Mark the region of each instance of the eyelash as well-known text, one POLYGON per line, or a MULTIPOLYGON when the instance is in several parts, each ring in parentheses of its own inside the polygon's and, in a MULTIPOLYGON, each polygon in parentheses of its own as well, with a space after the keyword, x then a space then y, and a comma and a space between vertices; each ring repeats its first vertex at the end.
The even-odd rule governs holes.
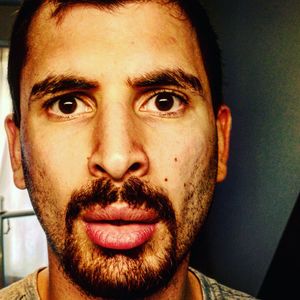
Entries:
POLYGON ((158 90, 150 91, 150 97, 148 98, 151 98, 157 95, 164 93, 166 93, 170 95, 175 96, 177 97, 185 103, 188 104, 189 102, 189 101, 186 96, 185 96, 182 94, 178 92, 172 91, 174 90, 163 89, 162 90, 158 90))
POLYGON ((76 94, 70 93, 71 94, 66 94, 60 95, 45 101, 42 105, 42 108, 47 109, 49 109, 52 105, 60 100, 64 100, 62 99, 69 97, 79 98, 80 100, 80 94, 76 94))

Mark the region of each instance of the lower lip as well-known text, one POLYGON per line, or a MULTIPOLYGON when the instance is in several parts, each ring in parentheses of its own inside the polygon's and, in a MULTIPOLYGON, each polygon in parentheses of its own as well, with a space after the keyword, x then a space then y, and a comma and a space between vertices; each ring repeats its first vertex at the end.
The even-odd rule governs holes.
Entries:
POLYGON ((86 223, 86 231, 88 236, 93 243, 101 247, 109 249, 122 250, 129 250, 140 246, 150 240, 154 233, 155 229, 155 224, 135 224, 137 223, 123 225, 119 226, 107 223, 86 223))

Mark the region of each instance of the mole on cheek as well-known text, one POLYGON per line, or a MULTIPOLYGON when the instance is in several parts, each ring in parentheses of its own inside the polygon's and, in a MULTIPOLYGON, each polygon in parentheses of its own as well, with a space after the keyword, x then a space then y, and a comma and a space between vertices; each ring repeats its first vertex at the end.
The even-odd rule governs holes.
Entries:
POLYGON ((174 161, 177 162, 177 157, 176 158, 175 156, 174 161))
POLYGON ((168 180, 168 178, 165 178, 164 181, 167 182, 168 180))

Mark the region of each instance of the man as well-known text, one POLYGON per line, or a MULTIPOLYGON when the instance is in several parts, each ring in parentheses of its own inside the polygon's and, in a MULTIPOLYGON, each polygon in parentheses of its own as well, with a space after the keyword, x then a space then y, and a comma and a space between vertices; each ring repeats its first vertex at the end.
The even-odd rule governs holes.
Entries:
POLYGON ((46 233, 48 244, 49 267, 42 269, 2 291, 1 297, 7 299, 243 299, 251 299, 245 294, 226 288, 189 267, 189 252, 209 209, 215 184, 225 179, 231 123, 230 109, 221 102, 221 74, 218 47, 204 11, 196 1, 90 1, 33 0, 25 2, 18 15, 12 36, 8 75, 14 106, 14 114, 6 118, 6 125, 15 184, 20 188, 27 188, 35 211, 46 233))

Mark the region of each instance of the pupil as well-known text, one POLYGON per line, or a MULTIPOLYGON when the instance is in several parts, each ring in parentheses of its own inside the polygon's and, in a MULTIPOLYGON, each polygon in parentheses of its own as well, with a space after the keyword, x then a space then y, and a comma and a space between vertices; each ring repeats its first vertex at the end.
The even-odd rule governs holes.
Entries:
POLYGON ((59 108, 62 113, 66 114, 70 114, 74 112, 77 106, 77 102, 73 99, 67 99, 59 101, 59 108))
POLYGON ((167 93, 163 93, 159 95, 158 95, 156 99, 155 104, 158 109, 162 111, 167 111, 171 109, 173 107, 174 103, 173 96, 167 93))

